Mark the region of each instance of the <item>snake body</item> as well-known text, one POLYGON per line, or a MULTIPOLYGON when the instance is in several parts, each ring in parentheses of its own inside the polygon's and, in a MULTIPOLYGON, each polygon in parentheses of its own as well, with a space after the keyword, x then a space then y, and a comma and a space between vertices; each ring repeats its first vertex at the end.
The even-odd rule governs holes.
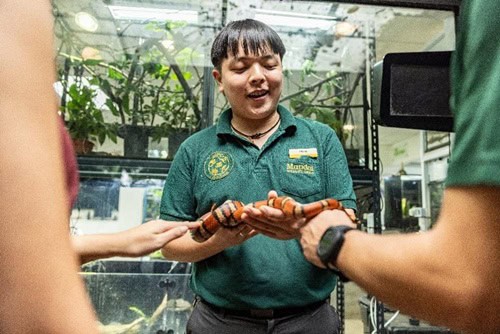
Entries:
MULTIPOLYGON (((199 227, 191 232, 192 238, 198 242, 203 242, 209 239, 221 226, 226 227, 234 227, 242 222, 241 216, 244 210, 244 204, 239 201, 230 200, 225 202, 221 205, 200 217, 199 220, 201 223, 199 227)), ((264 206, 268 206, 282 210, 286 217, 301 218, 311 218, 325 210, 345 210, 339 201, 330 198, 306 204, 302 204, 289 197, 283 196, 266 200, 258 201, 251 204, 252 207, 258 208, 264 206)))

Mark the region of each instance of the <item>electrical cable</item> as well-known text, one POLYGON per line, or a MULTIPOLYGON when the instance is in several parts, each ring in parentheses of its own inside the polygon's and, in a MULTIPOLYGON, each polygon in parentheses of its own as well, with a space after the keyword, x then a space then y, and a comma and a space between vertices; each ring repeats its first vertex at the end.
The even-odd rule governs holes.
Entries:
MULTIPOLYGON (((371 324, 374 329, 371 333, 372 334, 377 334, 376 313, 376 300, 373 296, 370 300, 369 308, 370 318, 371 324)), ((384 328, 386 328, 389 324, 393 322, 400 313, 399 309, 391 316, 391 318, 387 320, 384 324, 384 328)))

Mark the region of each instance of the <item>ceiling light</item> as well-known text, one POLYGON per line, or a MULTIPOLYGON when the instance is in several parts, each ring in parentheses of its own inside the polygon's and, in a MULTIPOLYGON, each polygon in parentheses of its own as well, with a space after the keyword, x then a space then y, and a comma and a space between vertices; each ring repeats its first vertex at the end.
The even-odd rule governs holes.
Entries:
POLYGON ((327 30, 331 28, 334 22, 338 20, 336 17, 317 15, 309 15, 299 14, 291 12, 266 10, 258 9, 254 18, 271 26, 281 26, 308 29, 314 29, 327 30))
POLYGON ((153 21, 184 21, 188 23, 198 23, 198 15, 197 11, 187 10, 180 10, 159 8, 143 7, 117 6, 111 5, 108 7, 114 19, 121 20, 153 21))
POLYGON ((346 131, 350 132, 354 130, 355 129, 354 125, 350 124, 347 124, 343 126, 343 130, 346 131))
POLYGON ((86 12, 78 12, 75 16, 75 22, 78 26, 87 31, 91 32, 95 32, 98 28, 98 22, 96 18, 90 14, 86 12))

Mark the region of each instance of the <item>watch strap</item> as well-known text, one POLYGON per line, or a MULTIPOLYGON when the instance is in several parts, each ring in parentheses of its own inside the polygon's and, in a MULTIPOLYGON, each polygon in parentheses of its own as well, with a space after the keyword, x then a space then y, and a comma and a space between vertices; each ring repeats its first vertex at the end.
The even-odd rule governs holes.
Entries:
POLYGON ((351 281, 335 266, 336 261, 344 242, 344 234, 351 230, 357 229, 346 225, 340 225, 338 226, 330 227, 329 230, 333 230, 338 237, 328 259, 322 259, 322 260, 326 267, 336 274, 342 282, 347 282, 351 281))

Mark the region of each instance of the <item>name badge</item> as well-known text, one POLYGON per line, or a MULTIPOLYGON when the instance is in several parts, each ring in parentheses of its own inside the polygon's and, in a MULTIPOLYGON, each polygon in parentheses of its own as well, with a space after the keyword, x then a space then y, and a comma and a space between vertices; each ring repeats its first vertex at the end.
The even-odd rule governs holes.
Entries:
POLYGON ((289 149, 289 158, 294 159, 299 158, 303 156, 307 156, 313 158, 317 158, 318 156, 317 149, 315 148, 303 148, 299 149, 289 149))

